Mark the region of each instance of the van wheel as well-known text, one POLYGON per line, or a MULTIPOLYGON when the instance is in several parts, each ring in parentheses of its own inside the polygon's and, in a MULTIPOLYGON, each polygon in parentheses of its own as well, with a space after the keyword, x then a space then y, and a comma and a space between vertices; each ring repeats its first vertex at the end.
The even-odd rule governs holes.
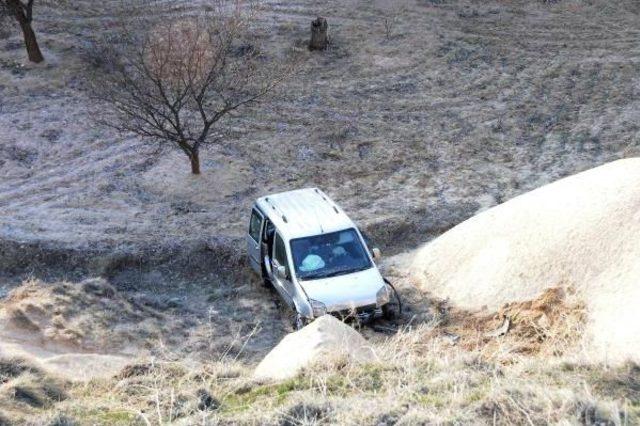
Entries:
POLYGON ((308 319, 296 312, 295 316, 294 317, 293 326, 296 331, 301 329, 305 327, 308 323, 308 319))
POLYGON ((397 319, 398 315, 398 312, 397 305, 389 303, 389 304, 383 306, 382 308, 383 314, 383 318, 386 320, 391 321, 397 319))

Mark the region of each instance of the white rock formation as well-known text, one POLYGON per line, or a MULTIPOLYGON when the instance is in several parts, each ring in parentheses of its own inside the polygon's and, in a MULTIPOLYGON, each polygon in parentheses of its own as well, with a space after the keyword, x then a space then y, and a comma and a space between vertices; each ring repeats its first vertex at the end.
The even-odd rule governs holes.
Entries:
POLYGON ((366 362, 375 359, 375 354, 364 338, 353 328, 330 315, 324 315, 300 330, 285 336, 279 344, 260 362, 254 373, 255 379, 268 380, 283 380, 294 377, 305 367, 311 367, 316 364, 328 361, 337 357, 344 357, 351 361, 360 362, 366 362))
POLYGON ((443 298, 449 297, 452 303, 464 308, 498 307, 506 302, 533 299, 548 287, 559 286, 573 287, 587 307, 588 317, 587 334, 583 343, 589 356, 601 361, 640 360, 640 157, 613 162, 558 181, 515 198, 467 220, 418 250, 411 267, 412 276, 424 290, 443 298))

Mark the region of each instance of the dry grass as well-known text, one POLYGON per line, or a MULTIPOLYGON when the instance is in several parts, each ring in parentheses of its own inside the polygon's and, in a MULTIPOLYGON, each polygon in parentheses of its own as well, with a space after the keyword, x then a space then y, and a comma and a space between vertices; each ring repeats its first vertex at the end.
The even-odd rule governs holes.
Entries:
POLYGON ((74 385, 68 390, 70 398, 52 408, 42 407, 39 414, 43 417, 61 415, 84 424, 305 424, 335 424, 358 425, 435 423, 516 424, 634 424, 640 421, 638 391, 629 384, 640 382, 640 370, 636 365, 613 368, 575 363, 563 357, 526 357, 514 354, 512 363, 489 360, 479 352, 451 346, 444 340, 434 338, 430 325, 407 331, 376 345, 379 361, 360 366, 337 361, 305 371, 297 378, 275 384, 255 382, 247 365, 217 362, 191 366, 180 362, 155 362, 127 369, 127 373, 110 380, 97 380, 84 385, 74 385))
POLYGON ((4 417, 7 424, 26 422, 32 416, 52 408, 58 403, 66 399, 67 395, 66 391, 67 383, 52 377, 23 359, 0 359, 0 425, 4 417))
MULTIPOLYGON (((565 1, 552 4, 525 2, 415 1, 394 20, 393 37, 385 36, 384 16, 372 1, 268 2, 261 17, 273 23, 271 31, 255 39, 277 50, 305 44, 310 20, 317 14, 328 16, 333 46, 323 54, 308 54, 303 70, 272 103, 226 122, 224 147, 203 153, 203 179, 193 180, 177 156, 160 157, 143 149, 136 139, 93 126, 93 118, 104 113, 103 106, 90 101, 82 78, 89 65, 103 71, 90 40, 113 29, 115 2, 75 2, 73 8, 47 9, 35 21, 49 63, 39 67, 22 66, 19 33, 1 39, 0 66, 0 238, 12 241, 44 243, 51 253, 63 246, 112 255, 114 248, 166 247, 181 253, 189 240, 241 235, 250 199, 265 192, 308 185, 322 185, 384 246, 400 251, 436 235, 480 209, 505 200, 556 178, 639 152, 637 79, 640 74, 639 11, 635 2, 565 1)), ((582 309, 569 300, 506 307, 505 313, 521 320, 506 338, 481 345, 452 345, 437 322, 420 324, 388 339, 376 338, 380 361, 362 366, 336 364, 317 368, 280 384, 255 383, 249 376, 257 354, 264 353, 286 329, 277 309, 259 303, 270 296, 243 282, 212 286, 225 278, 218 276, 175 291, 206 325, 192 330, 197 339, 185 346, 207 359, 191 363, 183 353, 148 360, 112 378, 66 385, 33 367, 12 369, 9 379, 0 384, 0 423, 66 424, 376 424, 462 423, 483 424, 636 424, 640 422, 640 370, 635 364, 615 368, 575 361, 571 343, 582 309), (244 343, 257 327, 263 329, 251 351, 244 343), (547 305, 564 307, 549 313, 547 305)), ((113 318, 108 315, 114 304, 130 319, 170 327, 170 323, 116 295, 104 297, 88 288, 91 303, 83 305, 75 296, 77 288, 59 286, 60 319, 54 321, 54 309, 30 300, 30 289, 17 297, 11 318, 26 330, 42 330, 63 341, 103 344, 113 318)), ((145 271, 144 282, 132 281, 150 297, 178 286, 171 271, 145 271)), ((501 316, 480 317, 481 330, 494 328, 501 316)), ((175 1, 174 6, 189 15, 197 2, 175 1)), ((123 335, 139 339, 134 327, 125 329, 123 335)), ((140 266, 133 261, 112 272, 140 266)), ((411 307, 424 319, 430 318, 416 306, 411 307)), ((63 258, 65 272, 73 259, 63 258)), ((9 251, 0 258, 12 261, 9 251)))
MULTIPOLYGON (((16 332, 45 340, 49 342, 69 347, 81 348, 86 351, 108 348, 114 352, 125 349, 134 342, 144 346, 141 342, 146 341, 147 347, 160 338, 160 334, 167 326, 167 316, 151 308, 136 303, 126 298, 105 280, 93 279, 79 283, 65 283, 47 284, 37 280, 29 281, 10 292, 0 307, 3 326, 16 332)), ((180 322, 176 321, 174 329, 180 328, 180 322)))
MULTIPOLYGON (((187 360, 168 361, 152 358, 130 365, 114 377, 65 386, 65 399, 47 400, 29 411, 35 420, 61 418, 81 424, 165 424, 304 425, 327 424, 361 425, 434 423, 515 424, 634 424, 640 421, 640 368, 632 364, 615 367, 589 362, 577 356, 574 338, 582 320, 580 307, 570 303, 572 297, 552 288, 537 300, 510 305, 494 315, 470 315, 464 320, 460 311, 433 316, 432 322, 405 328, 391 338, 378 335, 369 338, 377 356, 376 361, 356 365, 338 357, 308 368, 295 378, 278 383, 261 382, 251 378, 254 364, 243 358, 222 356, 219 361, 196 362, 187 360), (487 338, 485 333, 494 327, 503 314, 513 318, 513 326, 505 336, 487 338), (444 335, 454 329, 466 333, 455 345, 444 335)), ((36 369, 24 364, 5 362, 0 370, 12 383, 28 390, 36 369)), ((22 412, 14 399, 0 400, 0 411, 16 416, 22 412)), ((39 396, 46 392, 39 388, 32 391, 39 396)))
POLYGON ((264 288, 255 280, 228 285, 211 286, 209 282, 185 282, 170 278, 167 284, 155 274, 155 281, 146 289, 138 281, 135 289, 116 288, 103 278, 92 278, 79 281, 47 282, 33 279, 26 281, 9 292, 6 298, 0 300, 0 357, 3 352, 3 342, 11 342, 16 348, 38 356, 47 356, 71 354, 99 354, 120 356, 130 358, 156 356, 164 360, 192 358, 196 361, 216 359, 231 360, 241 357, 248 361, 256 361, 287 332, 292 328, 287 313, 275 304, 272 292, 264 288))
POLYGON ((482 311, 478 312, 471 312, 448 306, 447 301, 431 301, 435 306, 435 320, 439 326, 434 329, 438 336, 471 351, 479 351, 484 357, 498 361, 511 362, 515 355, 524 355, 544 357, 560 356, 569 351, 575 350, 585 328, 586 314, 584 304, 576 300, 561 287, 553 287, 548 289, 535 300, 509 303, 495 312, 482 311))

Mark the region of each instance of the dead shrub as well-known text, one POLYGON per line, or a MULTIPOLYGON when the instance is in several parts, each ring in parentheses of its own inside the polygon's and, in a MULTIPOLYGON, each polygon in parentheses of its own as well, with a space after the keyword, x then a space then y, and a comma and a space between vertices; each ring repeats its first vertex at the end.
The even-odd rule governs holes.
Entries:
POLYGON ((568 291, 560 287, 554 287, 547 290, 537 298, 529 301, 508 303, 496 312, 470 312, 451 307, 444 301, 435 301, 436 313, 440 327, 433 330, 435 334, 444 337, 456 336, 455 341, 467 350, 474 351, 478 350, 489 358, 506 351, 511 354, 527 355, 558 356, 566 352, 580 337, 586 318, 586 312, 583 304, 572 300, 568 291))

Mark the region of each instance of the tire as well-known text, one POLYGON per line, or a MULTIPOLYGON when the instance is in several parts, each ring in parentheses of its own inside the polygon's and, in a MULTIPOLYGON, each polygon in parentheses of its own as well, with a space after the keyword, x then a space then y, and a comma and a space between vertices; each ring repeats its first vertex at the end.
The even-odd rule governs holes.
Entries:
POLYGON ((398 315, 397 305, 389 303, 388 304, 383 306, 382 311, 383 309, 383 318, 386 320, 391 321, 397 319, 398 315))
POLYGON ((273 286, 273 284, 270 279, 264 264, 262 264, 261 267, 263 283, 263 287, 268 288, 273 286))
POLYGON ((390 287, 393 291, 393 296, 389 302, 382 307, 383 313, 383 317, 385 320, 392 321, 400 319, 403 315, 403 311, 402 302, 399 295, 397 291, 390 281, 385 278, 384 280, 388 287, 390 287))

